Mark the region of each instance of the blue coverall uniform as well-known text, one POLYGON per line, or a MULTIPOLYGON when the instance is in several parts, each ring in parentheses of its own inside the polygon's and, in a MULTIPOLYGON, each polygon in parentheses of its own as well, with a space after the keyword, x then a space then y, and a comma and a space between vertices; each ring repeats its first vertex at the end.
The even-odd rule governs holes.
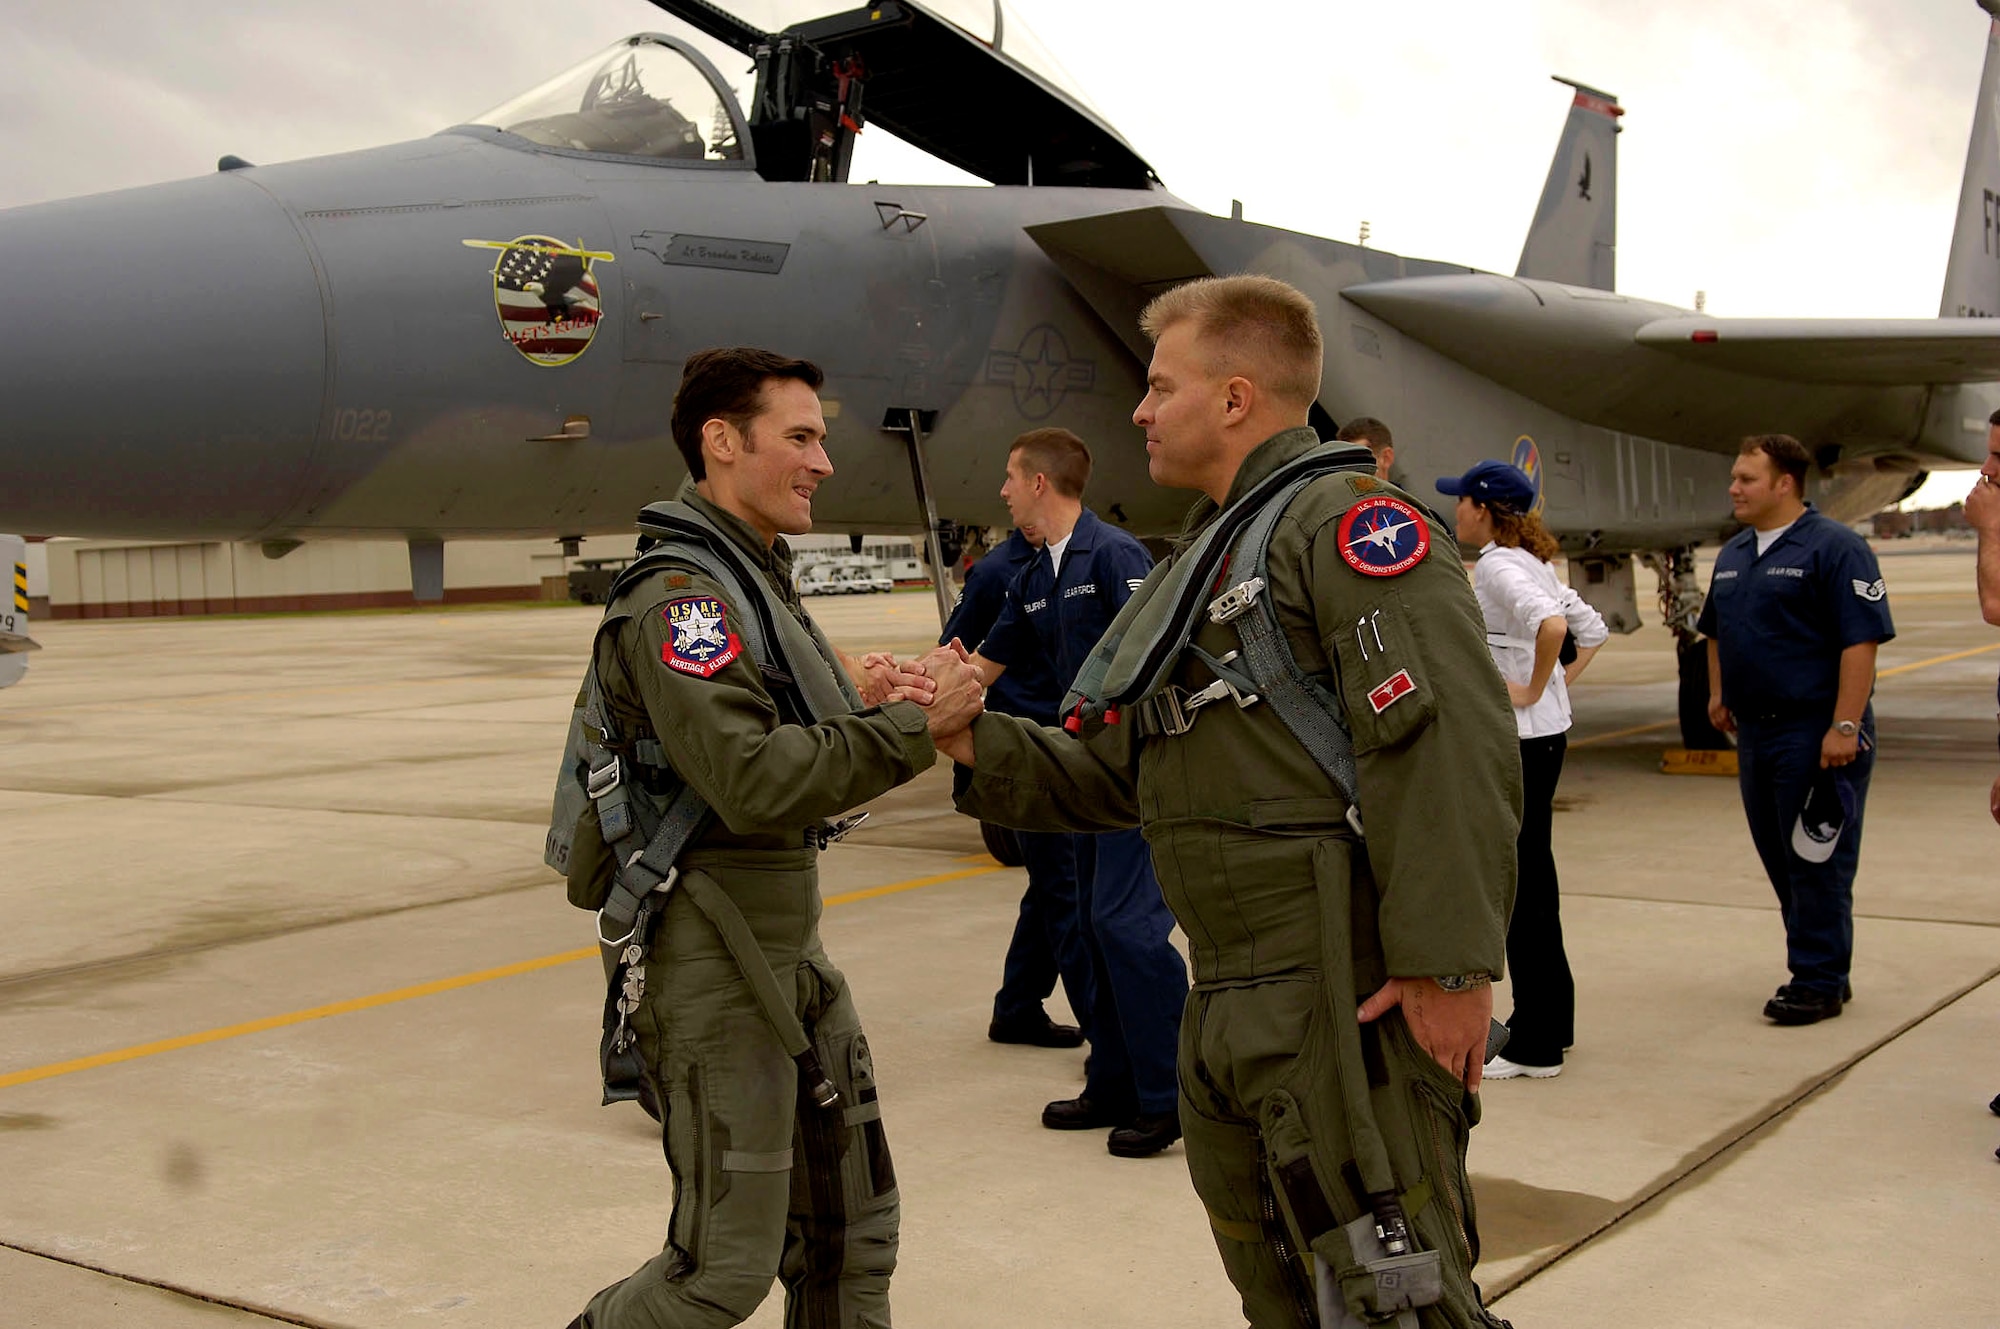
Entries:
POLYGON ((1857 759, 1837 772, 1853 791, 1854 808, 1828 861, 1809 863, 1792 850, 1792 831, 1819 768, 1822 741, 1834 722, 1841 653, 1851 645, 1891 640, 1895 635, 1878 561, 1861 536, 1809 508, 1759 557, 1753 529, 1740 532, 1721 549, 1697 630, 1718 643, 1723 701, 1737 723, 1740 792, 1754 843, 1781 905, 1793 985, 1826 998, 1845 994, 1852 957, 1852 885, 1858 863, 1864 807, 1874 759, 1875 723, 1871 704, 1862 715, 1857 759))
MULTIPOLYGON (((992 1019, 999 1024, 1033 1023, 1045 1014, 1043 1005, 1060 975, 1069 1004, 1087 1038, 1094 995, 1092 968, 1080 919, 1075 839, 1070 833, 1018 831, 1017 836, 1028 877, 1014 932, 1004 959, 1002 984, 995 997, 992 1019)), ((957 638, 971 649, 984 640, 1003 608, 1009 587, 1038 552, 1017 530, 969 568, 960 598, 944 628, 940 645, 957 638)), ((1045 659, 1030 657, 1009 668, 986 693, 986 708, 1048 725, 1055 724, 1064 688, 1045 659)))
MULTIPOLYGON (((1131 1107, 1144 1114, 1176 1113, 1179 1095, 1175 1069, 1180 1019, 1188 990, 1185 965, 1169 939, 1174 919, 1165 905, 1142 833, 1132 830, 1075 836, 1081 909, 1097 998, 1087 1026, 1093 1052, 1083 1097, 1114 1109, 1131 1107)), ((1039 660, 1052 665, 1065 690, 1120 608, 1151 570, 1152 560, 1138 540, 1084 510, 1074 527, 1057 570, 1046 549, 1037 552, 1009 589, 1001 614, 978 651, 1011 672, 1022 663, 1039 660)))

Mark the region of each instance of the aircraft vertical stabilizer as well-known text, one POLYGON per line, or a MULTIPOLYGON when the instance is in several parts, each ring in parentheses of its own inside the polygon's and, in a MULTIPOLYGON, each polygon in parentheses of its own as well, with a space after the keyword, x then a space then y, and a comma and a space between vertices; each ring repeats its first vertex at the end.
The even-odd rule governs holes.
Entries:
POLYGON ((2000 0, 1976 0, 1991 17, 1984 66, 1977 99, 1940 310, 1940 317, 2000 317, 2000 0))
POLYGON ((1624 112, 1613 95, 1559 77, 1555 79, 1576 91, 1515 275, 1607 290, 1615 289, 1616 169, 1618 119, 1624 112))
POLYGON ((18 682, 27 670, 26 653, 40 647, 28 635, 29 603, 27 589, 26 544, 20 536, 0 535, 0 572, 7 574, 6 588, 0 595, 0 689, 18 682))

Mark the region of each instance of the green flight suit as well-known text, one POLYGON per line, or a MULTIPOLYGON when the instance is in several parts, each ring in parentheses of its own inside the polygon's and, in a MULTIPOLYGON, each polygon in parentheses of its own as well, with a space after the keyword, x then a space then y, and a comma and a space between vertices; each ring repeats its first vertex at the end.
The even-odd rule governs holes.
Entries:
MULTIPOLYGON (((1265 578, 1294 656, 1341 701, 1354 748, 1365 843, 1348 826, 1346 800, 1268 705, 1208 704, 1178 737, 1129 709, 1117 723, 1086 725, 1081 738, 989 712, 975 722, 976 768, 958 793, 960 810, 1008 826, 1091 831, 1137 823, 1146 835, 1165 898, 1189 939, 1195 981, 1184 1016, 1179 1059, 1180 1109, 1190 1171, 1252 1329, 1292 1329, 1317 1324, 1304 1250, 1325 1254, 1328 1229, 1367 1213, 1333 1061, 1334 1024, 1389 978, 1502 972, 1522 793, 1515 725, 1454 540, 1432 524, 1429 553, 1400 575, 1364 575, 1341 555, 1340 517, 1363 496, 1408 497, 1370 475, 1341 473, 1314 479, 1291 503, 1271 539, 1265 578), (1405 670, 1413 687, 1380 688, 1405 670)), ((1463 1154, 1479 1100, 1417 1046, 1398 1010, 1359 1031, 1373 1108, 1421 1246, 1442 1252, 1446 1298, 1419 1313, 1425 1327, 1492 1325, 1470 1280, 1478 1239, 1463 1154)), ((1277 434, 1245 458, 1230 500, 1318 442, 1303 427, 1277 434)), ((1202 619, 1192 641, 1218 658, 1239 646, 1234 628, 1202 619)), ((1169 677, 1191 691, 1214 681, 1190 651, 1169 677)), ((1181 547, 1220 511, 1205 497, 1191 510, 1181 547)), ((1217 590, 1254 572, 1246 568, 1221 577, 1217 590)))
MULTIPOLYGON (((631 1019, 664 1116, 664 1149, 676 1184, 666 1249, 631 1276, 597 1294, 582 1318, 591 1329, 688 1329, 736 1325, 753 1313, 778 1278, 786 1284, 786 1324, 794 1329, 887 1329, 888 1287, 897 1253, 899 1202, 868 1047, 845 979, 828 959, 818 937, 817 834, 825 821, 914 777, 937 759, 922 709, 902 700, 807 726, 791 722, 732 628, 740 611, 717 582, 695 571, 653 573, 632 603, 643 610, 598 639, 597 671, 621 733, 657 735, 672 768, 701 794, 715 816, 681 853, 679 867, 712 877, 739 910, 784 990, 796 989, 796 1010, 841 1101, 825 1110, 803 1096, 798 1073, 714 925, 682 888, 668 898, 646 965, 646 997, 631 1019), (676 628, 691 606, 704 616, 705 660, 686 648, 691 634, 676 628)), ((789 550, 781 540, 767 549, 751 526, 703 499, 689 482, 677 496, 729 534, 803 623, 807 619, 792 585, 789 550)), ((838 670, 838 659, 791 663, 838 670)))

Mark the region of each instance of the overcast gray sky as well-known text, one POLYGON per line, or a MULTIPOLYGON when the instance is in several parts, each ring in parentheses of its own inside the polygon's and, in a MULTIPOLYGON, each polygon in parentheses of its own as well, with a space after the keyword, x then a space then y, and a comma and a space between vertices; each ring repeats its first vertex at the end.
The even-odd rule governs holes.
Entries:
MULTIPOLYGON (((1436 0, 1416 6, 1345 0, 1014 0, 1020 13, 1091 98, 1182 198, 1219 213, 1240 197, 1250 219, 1350 240, 1365 217, 1380 248, 1512 272, 1570 97, 1547 77, 1558 72, 1618 94, 1628 111, 1620 147, 1619 288, 1685 306, 1701 288, 1718 315, 1934 316, 1988 23, 1972 0, 1686 0, 1663 6, 1620 0, 1436 0)), ((206 173, 225 151, 265 163, 413 138, 474 116, 626 34, 676 24, 643 0, 187 0, 173 8, 137 0, 0 1, 8 37, 0 52, 0 207, 206 173)), ((950 179, 950 174, 874 134, 857 155, 856 178, 950 179)))

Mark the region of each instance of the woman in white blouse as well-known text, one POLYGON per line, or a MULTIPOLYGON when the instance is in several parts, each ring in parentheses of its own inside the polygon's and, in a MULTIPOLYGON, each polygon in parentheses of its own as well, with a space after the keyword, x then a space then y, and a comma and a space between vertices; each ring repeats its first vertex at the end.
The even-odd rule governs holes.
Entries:
POLYGON ((1561 934, 1558 879, 1551 846, 1553 796, 1561 774, 1571 720, 1568 687, 1609 635, 1602 617, 1557 578, 1551 563, 1560 546, 1531 510, 1536 494, 1529 477, 1508 463, 1486 460, 1459 477, 1439 479, 1437 489, 1457 498, 1455 521, 1461 547, 1479 550, 1472 583, 1486 624, 1489 647, 1512 699, 1519 736, 1524 790, 1522 823, 1517 844, 1519 883, 1506 943, 1514 1004, 1505 1054, 1487 1062, 1485 1079, 1549 1078, 1561 1073, 1564 1052, 1574 1040, 1574 986, 1561 934), (1575 660, 1560 666, 1565 639, 1575 634, 1575 660))

